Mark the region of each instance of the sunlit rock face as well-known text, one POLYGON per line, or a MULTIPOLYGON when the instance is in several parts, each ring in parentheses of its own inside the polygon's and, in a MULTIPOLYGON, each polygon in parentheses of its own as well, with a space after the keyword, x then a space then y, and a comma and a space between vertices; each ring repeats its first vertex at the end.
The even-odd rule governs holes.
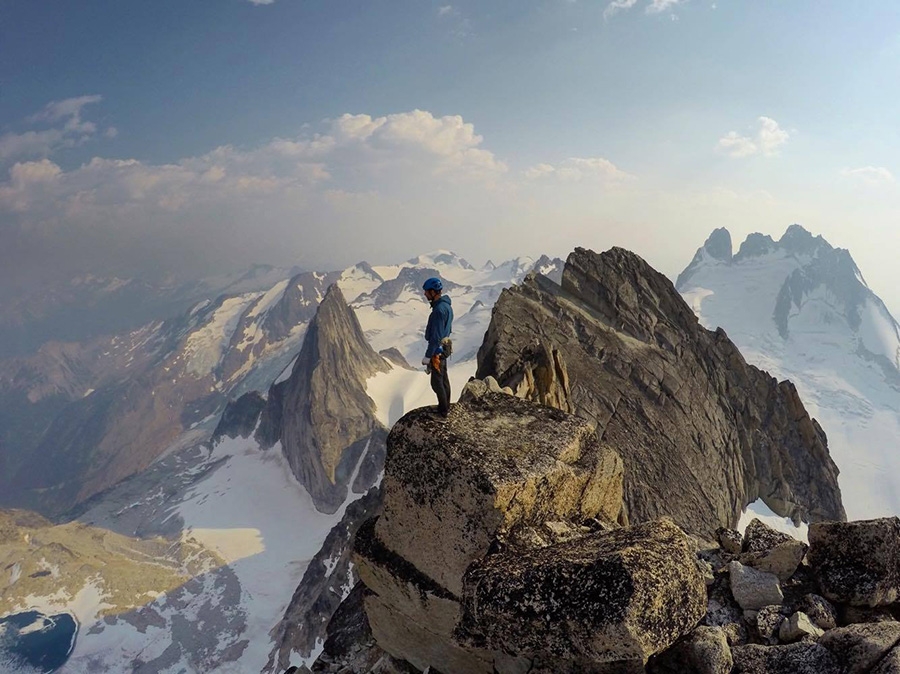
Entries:
POLYGON ((719 526, 734 526, 744 507, 761 497, 777 513, 799 520, 844 519, 836 468, 830 457, 824 432, 807 414, 794 387, 748 365, 724 332, 705 330, 669 281, 632 252, 615 248, 601 254, 578 248, 568 259, 560 286, 534 275, 521 285, 504 291, 495 306, 492 321, 479 354, 478 377, 493 375, 501 385, 515 384, 536 342, 566 365, 567 406, 596 425, 600 439, 619 453, 625 465, 624 492, 626 518, 634 524, 668 515, 688 531, 711 536, 719 526))

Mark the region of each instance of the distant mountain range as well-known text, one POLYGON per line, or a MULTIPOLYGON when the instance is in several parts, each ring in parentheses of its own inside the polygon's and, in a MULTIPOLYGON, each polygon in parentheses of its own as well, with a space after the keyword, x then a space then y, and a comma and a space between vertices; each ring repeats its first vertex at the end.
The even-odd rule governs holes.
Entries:
POLYGON ((778 241, 761 234, 751 234, 734 254, 728 230, 716 229, 677 280, 677 288, 707 328, 723 327, 747 360, 779 378, 794 382, 807 409, 819 421, 827 434, 831 453, 841 471, 839 481, 849 519, 889 515, 900 511, 900 327, 881 300, 870 290, 848 251, 832 247, 827 241, 793 224, 778 241))
MULTIPOLYGON (((70 671, 230 671, 279 671, 279 664, 311 663, 321 649, 322 623, 356 580, 345 548, 360 520, 378 506, 377 491, 363 503, 361 493, 380 482, 384 432, 408 410, 435 402, 427 377, 417 365, 424 351, 422 331, 429 310, 420 288, 427 276, 441 275, 454 306, 454 357, 449 366, 455 396, 474 372, 500 292, 535 271, 560 285, 563 260, 523 258, 477 268, 444 249, 388 266, 361 262, 345 270, 301 272, 263 268, 247 277, 209 281, 178 297, 179 310, 129 325, 125 331, 99 331, 122 306, 141 297, 110 280, 93 279, 68 299, 29 314, 20 310, 17 330, 53 337, 35 352, 0 359, 0 507, 28 508, 52 516, 56 523, 21 514, 7 515, 2 529, 24 547, 11 549, 2 611, 36 609, 47 615, 70 610, 81 622, 70 671), (54 330, 65 317, 60 307, 89 306, 98 318, 82 340, 54 330), (134 580, 147 572, 147 550, 164 550, 165 581, 156 592, 134 580), (95 572, 93 563, 112 545, 119 555, 115 573, 95 572), (60 585, 53 591, 54 573, 84 582, 60 585), (342 410, 353 409, 354 424, 342 426, 342 410), (361 365, 345 368, 364 352, 361 365), (341 443, 349 429, 353 442, 341 443)), ((880 300, 868 289, 849 254, 793 225, 780 240, 752 234, 735 255, 728 231, 716 230, 678 279, 676 287, 707 328, 723 327, 746 361, 796 384, 801 401, 826 432, 850 518, 900 512, 898 441, 900 431, 900 329, 880 300)), ((571 313, 564 329, 578 330, 578 312, 571 313)), ((582 349, 595 348, 586 336, 582 349)))

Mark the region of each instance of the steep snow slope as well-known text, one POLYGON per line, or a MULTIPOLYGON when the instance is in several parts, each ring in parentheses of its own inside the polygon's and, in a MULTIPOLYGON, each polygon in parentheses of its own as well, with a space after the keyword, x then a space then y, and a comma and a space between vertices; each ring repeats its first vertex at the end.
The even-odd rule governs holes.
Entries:
POLYGON ((839 481, 848 518, 853 519, 900 514, 900 330, 881 300, 870 290, 848 252, 835 248, 794 224, 778 242, 761 235, 751 235, 732 258, 730 234, 717 229, 678 280, 678 289, 706 327, 723 327, 747 360, 779 378, 793 380, 810 414, 818 420, 828 436, 830 451, 841 472, 839 481))
MULTIPOLYGON (((147 604, 124 614, 83 621, 74 653, 62 672, 122 671, 138 665, 141 672, 185 671, 190 672, 260 671, 265 664, 269 649, 268 633, 283 612, 308 563, 326 535, 343 514, 343 508, 333 515, 322 515, 315 508, 308 494, 298 485, 278 447, 262 452, 253 440, 223 440, 209 453, 192 450, 169 458, 158 469, 156 486, 119 510, 111 513, 105 504, 85 514, 109 526, 129 527, 137 521, 138 530, 174 528, 182 539, 197 542, 220 557, 221 565, 207 570, 176 590, 159 596, 147 604), (170 479, 183 481, 172 495, 170 479)), ((102 591, 94 595, 97 602, 102 602, 102 591)))

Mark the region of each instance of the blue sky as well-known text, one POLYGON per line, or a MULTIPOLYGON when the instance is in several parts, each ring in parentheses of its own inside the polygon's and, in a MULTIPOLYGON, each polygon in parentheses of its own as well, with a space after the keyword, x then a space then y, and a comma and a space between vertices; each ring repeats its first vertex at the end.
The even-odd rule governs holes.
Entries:
POLYGON ((412 0, 377 3, 289 0, 255 4, 246 0, 53 3, 6 0, 0 18, 0 220, 5 270, 21 279, 49 269, 121 274, 200 273, 258 262, 322 266, 401 259, 431 248, 452 248, 473 261, 621 245, 634 249, 667 274, 677 275, 712 228, 726 225, 738 241, 753 230, 779 235, 793 221, 852 251, 871 285, 894 309, 900 306, 896 272, 900 98, 900 3, 785 0, 525 0, 466 2, 412 0))

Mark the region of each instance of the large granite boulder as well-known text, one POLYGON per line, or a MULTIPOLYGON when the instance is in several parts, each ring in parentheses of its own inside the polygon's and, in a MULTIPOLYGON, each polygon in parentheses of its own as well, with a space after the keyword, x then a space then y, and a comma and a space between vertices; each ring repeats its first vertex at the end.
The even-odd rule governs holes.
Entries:
POLYGON ((683 674, 688 671, 694 674, 730 674, 733 667, 733 659, 725 632, 720 627, 699 626, 661 656, 652 660, 648 670, 652 674, 683 674))
POLYGON ((817 643, 800 643, 791 645, 775 646, 749 645, 735 647, 732 651, 734 662, 733 674, 845 674, 832 653, 817 643))
POLYGON ((565 543, 530 551, 490 555, 470 569, 465 578, 465 624, 478 641, 496 650, 534 655, 549 650, 558 657, 569 660, 582 659, 592 663, 625 663, 644 664, 650 656, 662 651, 694 628, 706 613, 706 587, 696 562, 696 545, 669 518, 655 522, 587 536, 565 543))
POLYGON ((411 412, 398 421, 390 432, 383 484, 385 508, 376 528, 377 537, 440 585, 459 597, 462 593, 463 576, 468 566, 486 554, 495 540, 521 527, 562 520, 583 521, 597 518, 615 523, 622 509, 622 462, 615 452, 597 440, 593 423, 545 406, 533 404, 505 394, 488 393, 472 403, 454 405, 446 423, 424 408, 411 412))
POLYGON ((808 545, 768 526, 755 517, 746 528, 742 547, 743 553, 740 557, 740 563, 773 574, 782 582, 786 581, 791 578, 799 566, 808 549, 808 545))
POLYGON ((878 623, 860 624, 837 628, 826 632, 819 640, 820 645, 831 651, 846 674, 862 674, 871 671, 900 641, 900 622, 884 622, 878 623))
POLYGON ((544 371, 562 373, 550 396, 538 386, 523 386, 523 395, 546 402, 564 396, 564 404, 596 424, 600 438, 619 452, 625 465, 624 496, 627 520, 636 524, 669 515, 685 530, 711 538, 719 526, 734 527, 743 508, 760 497, 778 514, 809 521, 845 519, 837 481, 838 470, 829 455, 824 432, 806 412, 792 384, 778 381, 747 363, 722 330, 706 331, 669 281, 634 254, 616 247, 600 255, 580 248, 568 257, 561 286, 534 274, 520 285, 503 291, 494 308, 489 329, 479 353, 477 377, 494 376, 502 386, 520 386, 529 363, 544 360, 544 371))
POLYGON ((889 605, 897 601, 900 596, 900 520, 896 517, 850 522, 822 522, 810 526, 808 537, 810 542, 808 561, 820 586, 822 595, 833 602, 870 607, 889 605))
POLYGON ((758 610, 767 606, 780 604, 784 597, 778 578, 773 574, 757 570, 743 565, 737 561, 732 561, 728 566, 732 594, 743 610, 758 610))

